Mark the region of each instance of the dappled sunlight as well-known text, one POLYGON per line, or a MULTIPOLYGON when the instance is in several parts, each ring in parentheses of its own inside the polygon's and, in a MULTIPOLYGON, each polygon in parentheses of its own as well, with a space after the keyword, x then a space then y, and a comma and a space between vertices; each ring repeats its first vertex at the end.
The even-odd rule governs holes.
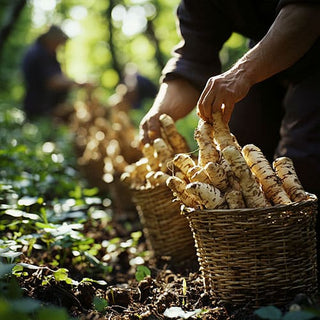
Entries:
MULTIPOLYGON (((156 13, 156 9, 154 5, 149 3, 145 3, 144 5, 134 5, 127 9, 122 5, 120 4, 114 7, 112 11, 112 19, 117 22, 121 22, 122 24, 121 30, 126 36, 130 37, 134 35, 139 33, 144 32, 147 26, 147 19, 155 15, 156 13)), ((135 1, 135 3, 143 3, 147 1, 135 1)))

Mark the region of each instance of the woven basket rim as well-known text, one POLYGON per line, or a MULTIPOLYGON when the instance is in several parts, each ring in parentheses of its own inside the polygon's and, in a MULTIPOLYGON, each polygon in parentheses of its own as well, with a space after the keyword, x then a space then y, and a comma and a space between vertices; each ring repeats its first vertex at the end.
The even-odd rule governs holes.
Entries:
POLYGON ((181 208, 181 213, 186 216, 189 216, 198 213, 207 213, 227 214, 231 212, 236 214, 245 213, 245 214, 250 213, 273 213, 286 211, 291 210, 296 210, 301 209, 310 205, 311 204, 316 204, 318 200, 317 196, 308 192, 308 199, 303 201, 297 202, 293 202, 289 204, 285 205, 284 204, 267 207, 255 208, 250 208, 228 209, 197 209, 189 207, 182 205, 181 208))

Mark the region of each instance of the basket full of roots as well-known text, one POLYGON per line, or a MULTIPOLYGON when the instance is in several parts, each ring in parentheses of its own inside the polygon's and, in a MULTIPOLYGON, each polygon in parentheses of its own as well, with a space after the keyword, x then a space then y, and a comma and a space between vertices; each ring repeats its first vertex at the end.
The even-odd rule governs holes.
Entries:
POLYGON ((190 150, 184 138, 177 130, 171 117, 163 114, 160 118, 161 124, 161 137, 156 139, 152 145, 148 144, 144 145, 142 150, 143 156, 140 160, 126 167, 124 172, 121 177, 122 181, 128 185, 131 191, 132 199, 136 206, 140 219, 149 249, 158 261, 164 257, 169 258, 170 266, 180 266, 187 265, 192 269, 197 263, 197 259, 193 236, 187 218, 181 214, 180 201, 174 201, 173 193, 166 184, 167 179, 170 178, 170 169, 173 157, 178 153, 185 153, 190 150))
POLYGON ((297 176, 291 159, 285 157, 277 158, 271 165, 259 148, 252 144, 240 147, 235 137, 231 134, 227 125, 223 122, 221 113, 215 113, 213 125, 200 120, 195 132, 195 138, 199 146, 198 159, 192 159, 188 153, 180 153, 175 155, 172 161, 175 167, 175 174, 166 180, 167 185, 182 205, 183 214, 187 217, 194 237, 198 260, 205 288, 215 299, 242 305, 256 307, 268 304, 283 305, 289 302, 300 292, 313 296, 317 291, 316 238, 315 228, 317 209, 317 200, 315 196, 304 191, 297 176))

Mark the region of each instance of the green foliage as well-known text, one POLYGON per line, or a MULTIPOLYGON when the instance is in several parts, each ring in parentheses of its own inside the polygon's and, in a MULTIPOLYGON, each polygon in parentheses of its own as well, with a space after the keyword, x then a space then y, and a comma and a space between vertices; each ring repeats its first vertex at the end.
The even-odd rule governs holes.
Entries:
POLYGON ((135 275, 136 280, 140 282, 141 281, 146 277, 151 275, 151 272, 149 268, 145 266, 141 265, 138 265, 137 268, 135 275))
POLYGON ((248 49, 248 40, 244 37, 241 35, 237 33, 233 33, 226 43, 224 45, 220 53, 220 57, 223 71, 229 69, 237 60, 243 56, 248 49))
MULTIPOLYGON (((11 270, 15 269, 14 265, 9 265, 0 263, 0 319, 4 319, 31 320, 35 319, 40 320, 66 320, 70 319, 65 309, 51 306, 44 306, 40 301, 23 296, 23 292, 17 282, 15 277, 11 276, 11 270)), ((20 268, 16 268, 16 270, 21 269, 21 265, 20 268)))
POLYGON ((0 150, 0 157, 1 167, 6 169, 0 170, 0 188, 5 188, 9 181, 12 189, 10 194, 6 195, 9 197, 8 202, 12 202, 14 197, 23 197, 21 196, 37 197, 40 189, 43 194, 44 200, 49 200, 52 194, 58 196, 63 196, 76 189, 77 183, 75 179, 79 175, 75 169, 76 161, 75 157, 70 146, 72 141, 72 136, 63 126, 55 127, 50 119, 40 119, 34 123, 25 122, 23 113, 17 108, 0 103, 0 142, 2 147, 0 150))
POLYGON ((93 303, 95 308, 98 312, 103 312, 108 305, 108 301, 102 298, 98 297, 94 297, 93 303))
MULTIPOLYGON (((115 1, 111 21, 107 15, 110 1, 60 0, 49 9, 45 2, 41 5, 36 7, 37 2, 29 1, 16 22, 8 41, 6 42, 0 63, 1 70, 0 81, 0 101, 7 101, 19 109, 24 95, 23 81, 20 68, 22 55, 31 42, 45 30, 48 24, 54 23, 60 25, 70 35, 70 39, 58 55, 65 73, 69 76, 79 81, 93 81, 100 87, 95 93, 99 100, 106 102, 115 91, 116 86, 120 80, 118 72, 115 68, 114 56, 118 61, 119 66, 122 71, 127 63, 134 63, 141 74, 158 84, 162 67, 170 57, 173 47, 178 43, 180 39, 176 29, 176 10, 179 0, 170 1, 166 0, 151 0, 139 1, 125 0, 115 1), (112 28, 112 38, 109 28, 110 24, 112 28), (156 49, 158 43, 159 53, 156 49)), ((220 56, 224 70, 230 67, 247 49, 247 40, 238 34, 233 34, 223 47, 220 56)), ((179 122, 178 129, 186 138, 192 150, 196 150, 197 146, 193 138, 193 134, 198 118, 194 112, 179 122)), ((132 119, 137 128, 143 116, 152 104, 152 100, 146 101, 143 110, 132 110, 132 119)), ((7 0, 0 6, 0 17, 7 18, 14 2, 7 0)), ((29 135, 29 140, 36 139, 39 132, 34 126, 28 125, 23 128, 29 135)), ((12 140, 12 146, 6 161, 11 161, 15 152, 23 152, 23 144, 17 149, 17 143, 12 140)), ((51 187, 60 183, 67 184, 71 181, 55 181, 57 175, 51 175, 52 181, 51 187)), ((76 94, 74 91, 70 96, 71 100, 75 98, 76 94)), ((48 194, 60 190, 48 190, 48 194)), ((41 188, 46 184, 42 180, 41 188)), ((39 174, 40 180, 43 175, 39 174)))
MULTIPOLYGON (((0 139, 1 143, 0 156, 1 167, 0 172, 0 290, 5 296, 0 295, 0 319, 11 319, 17 303, 22 306, 15 319, 62 319, 68 319, 65 310, 44 306, 38 301, 25 299, 15 279, 23 280, 37 273, 42 287, 58 283, 72 287, 82 283, 101 286, 106 286, 105 277, 113 271, 113 266, 103 260, 103 255, 116 255, 138 245, 142 231, 134 231, 127 239, 113 238, 102 241, 86 235, 85 228, 104 225, 106 234, 111 228, 111 199, 100 197, 98 188, 87 188, 76 167, 76 158, 72 151, 72 137, 66 127, 53 125, 47 118, 35 123, 31 123, 25 120, 22 111, 7 104, 2 104, 0 111, 0 139), (69 265, 81 265, 87 275, 81 280, 72 278, 69 265), (25 257, 36 259, 38 265, 25 263, 25 257), (28 303, 28 308, 23 307, 28 303)), ((132 257, 138 259, 131 264, 144 263, 141 254, 132 249, 132 257)), ((102 311, 106 306, 102 299, 95 307, 102 311)))

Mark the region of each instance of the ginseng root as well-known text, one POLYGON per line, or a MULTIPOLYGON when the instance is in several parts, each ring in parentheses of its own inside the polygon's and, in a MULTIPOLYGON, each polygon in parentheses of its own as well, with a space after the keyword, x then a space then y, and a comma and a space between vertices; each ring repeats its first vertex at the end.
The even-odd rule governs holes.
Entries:
POLYGON ((167 186, 171 189, 173 193, 182 203, 188 207, 194 208, 198 208, 199 204, 196 197, 186 191, 186 182, 174 176, 170 176, 167 180, 166 182, 167 186))
POLYGON ((224 169, 220 164, 211 162, 208 162, 204 168, 204 169, 208 176, 211 184, 219 189, 224 192, 229 186, 229 183, 227 175, 224 169))
POLYGON ((270 206, 263 192, 260 187, 259 183, 257 182, 244 158, 241 153, 236 147, 232 146, 227 146, 222 152, 223 156, 229 164, 236 177, 239 179, 239 182, 247 207, 252 208, 270 206))
POLYGON ((215 112, 213 115, 213 125, 212 123, 213 131, 213 136, 221 151, 222 150, 229 146, 233 146, 237 148, 238 150, 242 150, 238 143, 234 135, 230 133, 230 130, 227 124, 223 121, 222 117, 222 113, 219 111, 220 112, 215 112))
POLYGON ((169 143, 171 146, 175 154, 180 153, 189 152, 189 148, 187 143, 184 137, 178 132, 174 121, 170 116, 166 114, 162 114, 159 118, 161 125, 169 143))
POLYGON ((249 145, 244 146, 242 150, 243 155, 250 168, 255 175, 258 179, 267 198, 274 204, 287 204, 292 203, 288 195, 284 189, 281 181, 272 168, 268 161, 265 157, 260 149, 256 146, 252 144, 247 144, 249 145))
POLYGON ((246 207, 242 194, 242 192, 237 190, 230 190, 225 193, 225 198, 229 208, 230 209, 244 208, 246 207))
POLYGON ((198 166, 194 166, 188 170, 187 175, 189 179, 190 182, 195 182, 197 181, 210 184, 211 182, 206 172, 203 167, 198 166))
POLYGON ((220 155, 213 140, 213 129, 212 125, 200 119, 197 127, 194 134, 194 137, 199 147, 198 160, 198 165, 205 167, 205 165, 209 162, 215 162, 219 161, 220 155))
POLYGON ((292 201, 296 201, 297 202, 305 200, 309 197, 308 196, 303 187, 297 175, 295 170, 294 165, 291 159, 287 157, 281 157, 273 160, 273 167, 277 175, 281 180, 284 188, 292 201))
POLYGON ((144 145, 143 144, 142 151, 144 157, 148 159, 148 164, 150 167, 150 171, 157 171, 159 168, 159 160, 156 154, 155 153, 154 147, 150 144, 148 143, 144 145))
POLYGON ((192 182, 188 184, 187 183, 186 190, 188 194, 190 194, 194 195, 197 199, 197 201, 207 209, 214 209, 219 207, 224 204, 225 200, 224 196, 223 195, 220 190, 211 185, 205 183, 197 182, 192 182))
POLYGON ((191 157, 190 155, 182 153, 175 155, 173 159, 173 163, 187 178, 188 172, 188 170, 196 165, 194 161, 191 157))
POLYGON ((168 146, 166 142, 161 138, 154 139, 153 146, 157 154, 157 157, 159 162, 159 166, 161 171, 166 172, 168 171, 168 163, 172 160, 173 156, 173 155, 170 148, 168 146))

